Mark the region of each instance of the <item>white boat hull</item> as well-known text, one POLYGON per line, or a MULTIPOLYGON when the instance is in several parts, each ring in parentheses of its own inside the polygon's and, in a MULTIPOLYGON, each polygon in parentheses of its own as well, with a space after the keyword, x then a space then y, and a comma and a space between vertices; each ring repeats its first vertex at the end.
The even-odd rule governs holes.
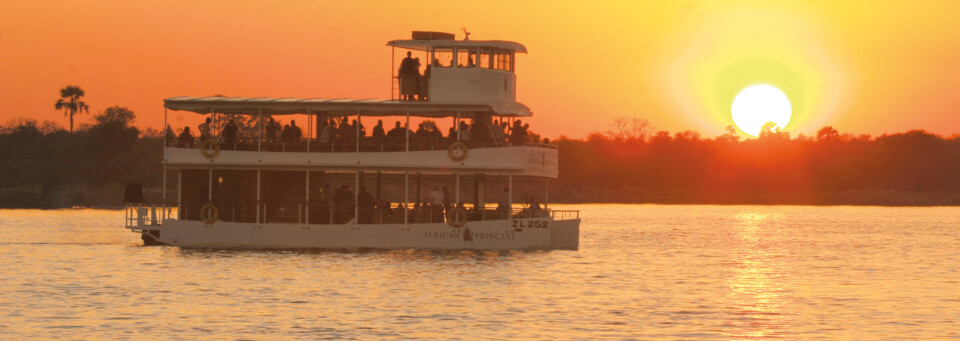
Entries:
POLYGON ((472 221, 457 229, 445 223, 399 224, 343 224, 329 225, 276 223, 272 224, 218 222, 209 225, 199 221, 167 220, 160 226, 154 226, 149 229, 159 231, 159 242, 176 246, 196 248, 304 248, 339 249, 373 248, 382 249, 473 249, 496 250, 535 249, 578 249, 580 219, 554 220, 547 218, 525 218, 509 220, 472 221))

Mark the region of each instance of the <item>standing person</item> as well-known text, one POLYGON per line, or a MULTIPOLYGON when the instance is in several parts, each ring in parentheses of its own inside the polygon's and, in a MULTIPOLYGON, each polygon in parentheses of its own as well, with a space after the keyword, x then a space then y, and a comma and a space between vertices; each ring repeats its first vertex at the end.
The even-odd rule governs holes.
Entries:
POLYGON ((212 121, 210 117, 207 117, 204 123, 202 123, 197 127, 199 128, 201 141, 205 141, 206 139, 210 137, 210 125, 212 121))
POLYGON ((179 146, 181 147, 192 148, 194 145, 194 139, 190 131, 189 126, 185 126, 178 138, 179 146))
POLYGON ((289 124, 285 124, 282 129, 280 135, 280 142, 282 143, 286 143, 290 142, 290 137, 291 131, 290 126, 289 124))
POLYGON ((278 128, 277 129, 277 124, 271 117, 267 121, 265 126, 266 134, 266 142, 275 142, 278 128))
POLYGON ((382 149, 385 137, 385 133, 382 120, 378 120, 376 125, 373 130, 372 135, 372 141, 382 149))
POLYGON ((294 143, 299 142, 302 137, 302 133, 301 129, 297 126, 296 125, 295 120, 291 120, 289 141, 290 143, 294 143))
POLYGON ((232 118, 224 127, 222 133, 224 139, 224 143, 228 145, 232 145, 237 143, 238 133, 238 127, 232 118))

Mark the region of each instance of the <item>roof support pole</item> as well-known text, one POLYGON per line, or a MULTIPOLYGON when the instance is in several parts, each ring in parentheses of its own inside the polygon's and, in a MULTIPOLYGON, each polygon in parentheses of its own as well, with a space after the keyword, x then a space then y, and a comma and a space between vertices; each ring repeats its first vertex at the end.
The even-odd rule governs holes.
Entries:
POLYGON ((213 179, 212 172, 212 168, 210 168, 208 174, 208 203, 212 203, 212 185, 213 179))
POLYGON ((310 152, 310 140, 312 128, 312 117, 310 111, 310 109, 307 109, 307 119, 308 117, 307 125, 306 152, 310 152))
POLYGON ((457 134, 457 141, 461 141, 461 137, 460 126, 461 115, 460 111, 457 111, 457 114, 455 122, 455 127, 457 134))
POLYGON ((162 186, 162 204, 161 202, 162 208, 162 212, 165 212, 165 207, 167 200, 167 168, 164 164, 162 175, 163 173, 162 186))
POLYGON ((404 220, 404 224, 407 224, 409 215, 408 211, 409 203, 409 172, 405 171, 404 174, 404 201, 403 208, 404 220))
POLYGON ((355 205, 354 210, 355 213, 354 220, 355 225, 359 223, 359 204, 357 201, 359 192, 360 182, 360 170, 358 169, 355 174, 355 181, 354 196, 354 201, 355 205))
POLYGON ((182 170, 178 168, 177 173, 177 208, 179 219, 186 219, 183 213, 181 204, 182 200, 182 170))
POLYGON ((357 113, 356 126, 356 152, 359 153, 360 145, 360 134, 361 118, 359 110, 357 110, 356 115, 357 113))
POLYGON ((256 189, 256 222, 258 225, 261 221, 260 214, 261 209, 260 208, 261 186, 261 170, 257 168, 256 189))
POLYGON ((395 69, 395 46, 391 46, 391 66, 389 74, 390 76, 391 82, 391 100, 395 100, 394 95, 394 88, 395 90, 393 79, 393 73, 395 69))
POLYGON ((408 111, 406 114, 405 133, 405 151, 409 152, 410 148, 410 128, 409 130, 410 117, 408 111))
POLYGON ((305 224, 309 224, 309 214, 310 192, 309 190, 310 186, 310 171, 308 170, 304 173, 306 173, 305 192, 305 216, 304 218, 305 224))
MULTIPOLYGON (((171 137, 167 135, 168 128, 167 130, 168 125, 167 120, 167 109, 168 108, 164 107, 164 124, 162 128, 163 130, 163 146, 167 148, 168 141, 171 137)), ((165 157, 165 152, 164 155, 165 157)))
POLYGON ((455 187, 456 185, 455 194, 455 201, 454 206, 458 205, 460 202, 460 172, 456 172, 455 175, 455 187))
MULTIPOLYGON (((263 120, 262 109, 259 109, 258 114, 258 141, 257 139, 258 152, 262 151, 261 150, 261 143, 263 139, 263 120)), ((259 170, 258 172, 258 180, 259 178, 259 170)), ((258 194, 258 198, 259 200, 259 196, 258 194)))

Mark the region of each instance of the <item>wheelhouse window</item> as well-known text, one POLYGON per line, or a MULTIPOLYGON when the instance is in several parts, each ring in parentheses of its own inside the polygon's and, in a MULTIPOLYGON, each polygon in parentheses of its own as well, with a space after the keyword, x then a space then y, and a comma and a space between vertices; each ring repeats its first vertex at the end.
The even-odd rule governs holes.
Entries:
POLYGON ((448 67, 452 66, 453 62, 454 53, 452 48, 435 48, 434 51, 434 59, 432 62, 432 67, 448 67))
POLYGON ((513 53, 510 51, 498 51, 495 56, 495 69, 511 72, 513 71, 513 53))
POLYGON ((492 59, 492 55, 493 51, 488 49, 481 49, 480 52, 479 64, 481 68, 489 69, 493 68, 492 59))
POLYGON ((458 67, 465 68, 472 68, 476 67, 477 49, 473 48, 458 48, 457 51, 457 63, 458 67))

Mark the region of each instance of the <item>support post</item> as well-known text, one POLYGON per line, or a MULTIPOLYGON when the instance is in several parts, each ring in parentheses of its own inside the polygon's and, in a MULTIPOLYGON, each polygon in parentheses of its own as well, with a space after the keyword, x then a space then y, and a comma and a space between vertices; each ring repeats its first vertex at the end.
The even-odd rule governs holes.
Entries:
MULTIPOLYGON (((258 114, 258 142, 257 144, 259 153, 261 150, 261 145, 263 138, 263 131, 264 129, 263 124, 262 109, 259 109, 258 114)), ((258 174, 258 178, 259 180, 259 176, 258 174)), ((259 175, 259 170, 258 173, 259 175)), ((259 213, 259 208, 258 211, 259 213)))
POLYGON ((461 141, 461 137, 460 126, 461 115, 460 111, 457 111, 457 114, 455 122, 455 127, 457 135, 457 141, 461 141))
POLYGON ((261 195, 261 170, 259 169, 257 170, 256 195, 256 223, 259 224, 261 223, 260 209, 261 195))
POLYGON ((208 174, 208 203, 212 203, 212 184, 213 180, 212 173, 212 168, 210 168, 208 174))
POLYGON ((404 206, 403 204, 404 212, 404 224, 408 223, 409 212, 408 214, 409 206, 409 173, 405 171, 404 174, 404 206))
MULTIPOLYGON (((355 182, 356 186, 354 189, 355 216, 354 219, 355 225, 359 225, 359 205, 357 201, 359 192, 360 180, 360 172, 358 169, 355 174, 356 174, 355 182)), ((359 125, 359 120, 358 123, 359 125)))
POLYGON ((182 170, 178 168, 177 173, 177 207, 179 219, 185 219, 185 218, 182 212, 182 170))
POLYGON ((308 120, 307 123, 306 152, 310 152, 310 139, 312 127, 312 117, 310 113, 310 109, 307 109, 307 116, 308 120))
POLYGON ((356 122, 356 152, 359 153, 360 151, 360 126, 362 125, 361 120, 361 118, 359 110, 356 111, 357 117, 356 122))
POLYGON ((512 198, 513 190, 513 186, 512 175, 508 175, 508 219, 512 219, 512 212, 513 196, 512 198))
POLYGON ((305 188, 305 207, 306 205, 305 214, 305 224, 309 224, 309 214, 310 192, 310 171, 308 170, 304 173, 306 173, 305 188))
POLYGON ((409 122, 410 124, 410 118, 409 113, 406 113, 405 134, 405 151, 409 151, 410 149, 410 127, 409 122))
POLYGON ((460 201, 460 173, 458 172, 456 173, 455 174, 455 184, 456 188, 455 193, 455 201, 454 206, 458 205, 460 201))

